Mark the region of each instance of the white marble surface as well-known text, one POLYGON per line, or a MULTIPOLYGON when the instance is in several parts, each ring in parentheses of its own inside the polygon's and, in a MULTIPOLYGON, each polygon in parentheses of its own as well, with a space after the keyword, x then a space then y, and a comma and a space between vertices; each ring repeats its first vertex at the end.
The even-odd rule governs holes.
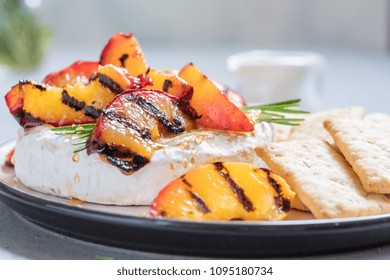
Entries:
MULTIPOLYGON (((328 75, 322 96, 321 105, 322 109, 355 105, 362 105, 370 112, 379 111, 390 113, 390 54, 375 52, 327 49, 311 49, 304 50, 317 51, 324 55, 329 62, 328 75)), ((77 240, 50 232, 26 221, 0 202, 0 259, 93 259, 97 256, 105 256, 117 259, 143 259, 184 258, 180 256, 170 256, 125 250, 98 245, 77 240)), ((238 51, 248 50, 251 48, 238 46, 205 48, 172 48, 161 46, 144 46, 144 51, 150 65, 159 68, 179 68, 186 63, 192 61, 211 77, 228 84, 234 86, 236 82, 226 69, 226 59, 228 55, 238 51)), ((0 75, 0 90, 4 95, 8 89, 20 79, 30 79, 40 80, 49 72, 59 69, 70 64, 76 59, 95 60, 99 55, 99 49, 81 49, 73 50, 62 48, 56 48, 48 57, 41 67, 34 72, 23 73, 3 71, 0 75)), ((390 259, 390 246, 385 246, 362 251, 311 257, 307 258, 334 259, 390 259)), ((18 126, 9 114, 4 102, 0 102, 0 111, 2 131, 0 135, 0 143, 15 138, 18 126)))

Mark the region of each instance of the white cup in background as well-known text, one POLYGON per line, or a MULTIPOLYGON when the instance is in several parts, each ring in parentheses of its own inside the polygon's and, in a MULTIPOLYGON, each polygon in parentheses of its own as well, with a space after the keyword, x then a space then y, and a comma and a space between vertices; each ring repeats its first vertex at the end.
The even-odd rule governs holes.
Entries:
POLYGON ((269 50, 256 50, 239 53, 229 56, 227 63, 228 69, 238 78, 238 90, 248 103, 269 103, 292 99, 301 98, 301 107, 303 108, 315 111, 320 109, 320 95, 325 77, 326 67, 327 64, 325 58, 319 54, 310 52, 275 51, 269 50))

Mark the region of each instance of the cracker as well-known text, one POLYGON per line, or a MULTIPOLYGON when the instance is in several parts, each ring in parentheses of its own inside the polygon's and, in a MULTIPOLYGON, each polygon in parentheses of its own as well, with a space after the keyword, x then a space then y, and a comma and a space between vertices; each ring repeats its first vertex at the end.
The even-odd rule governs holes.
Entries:
POLYGON ((358 177, 343 156, 333 149, 329 144, 324 141, 316 139, 302 141, 294 141, 275 143, 271 143, 257 149, 257 153, 275 173, 284 178, 316 218, 320 219, 350 217, 370 215, 385 213, 390 213, 390 200, 384 195, 366 193, 358 177))
POLYGON ((300 125, 296 127, 292 128, 289 138, 289 140, 305 140, 309 138, 317 138, 325 140, 329 143, 333 143, 332 137, 328 133, 322 126, 323 121, 330 118, 337 117, 352 119, 362 119, 365 112, 363 108, 359 106, 354 106, 352 107, 329 110, 327 111, 315 113, 307 116, 305 121, 300 125))
POLYGON ((378 193, 390 193, 390 128, 385 129, 384 125, 380 122, 376 122, 368 120, 358 120, 333 119, 324 121, 324 126, 332 136, 336 145, 353 168, 359 177, 362 183, 364 188, 367 192, 378 193))

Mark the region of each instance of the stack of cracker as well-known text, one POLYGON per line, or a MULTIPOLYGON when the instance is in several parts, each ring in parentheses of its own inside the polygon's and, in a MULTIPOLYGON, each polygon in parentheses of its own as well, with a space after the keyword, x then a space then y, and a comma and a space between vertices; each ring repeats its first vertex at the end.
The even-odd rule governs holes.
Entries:
POLYGON ((314 114, 308 117, 302 125, 291 130, 282 142, 271 143, 257 149, 258 154, 276 174, 280 175, 288 182, 299 198, 298 203, 292 205, 298 209, 311 211, 314 216, 319 219, 352 217, 390 213, 390 169, 390 116, 383 114, 370 114, 364 117, 364 110, 360 107, 353 107, 314 114))

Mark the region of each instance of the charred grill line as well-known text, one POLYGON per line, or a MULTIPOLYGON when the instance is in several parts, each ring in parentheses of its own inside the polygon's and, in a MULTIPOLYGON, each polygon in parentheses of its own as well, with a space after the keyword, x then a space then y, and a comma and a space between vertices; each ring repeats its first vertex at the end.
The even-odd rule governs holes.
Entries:
POLYGON ((125 160, 108 155, 107 154, 107 159, 110 163, 124 171, 128 173, 131 172, 136 171, 143 167, 143 166, 149 162, 148 160, 143 157, 138 155, 136 156, 131 160, 125 160))
POLYGON ((135 101, 136 104, 142 108, 145 112, 154 117, 157 117, 158 121, 167 129, 169 133, 174 134, 178 134, 182 132, 184 132, 184 128, 182 124, 178 118, 177 117, 173 119, 174 124, 172 124, 162 111, 161 111, 153 104, 144 98, 143 97, 139 97, 134 100, 135 99, 131 99, 131 101, 135 101))
POLYGON ((188 105, 186 105, 182 106, 182 104, 178 104, 178 106, 182 112, 188 116, 191 120, 196 120, 201 118, 202 116, 203 115, 198 115, 194 109, 188 105))
POLYGON ((84 112, 85 115, 95 119, 97 119, 100 115, 102 111, 99 109, 94 108, 96 107, 90 106, 86 106, 84 112))
POLYGON ((181 178, 182 182, 189 188, 192 188, 192 184, 188 182, 185 178, 181 178))
POLYGON ((283 194, 282 189, 280 185, 275 179, 271 177, 271 173, 269 169, 264 168, 260 168, 267 174, 267 179, 268 183, 272 186, 278 195, 274 197, 276 204, 280 207, 282 211, 286 212, 290 210, 291 208, 291 203, 290 199, 284 197, 283 194))
POLYGON ((19 80, 19 85, 33 84, 34 83, 30 80, 19 80))
POLYGON ((168 79, 164 80, 162 91, 163 90, 164 92, 168 92, 169 88, 172 87, 172 81, 168 79))
POLYGON ((290 199, 286 198, 282 196, 275 196, 275 201, 279 201, 279 202, 278 206, 283 210, 281 211, 286 212, 290 211, 291 207, 291 203, 290 199))
POLYGON ((25 85, 29 84, 33 86, 33 88, 35 88, 41 91, 45 91, 46 89, 46 87, 42 84, 33 82, 32 80, 19 80, 19 85, 25 85))
POLYGON ((272 186, 279 195, 283 195, 282 194, 281 186, 276 182, 276 180, 271 177, 270 174, 267 174, 267 179, 268 183, 272 186))
POLYGON ((40 125, 43 123, 41 119, 38 117, 34 117, 31 113, 27 112, 22 109, 19 109, 21 110, 17 112, 15 117, 23 127, 31 127, 40 125))
MULTIPOLYGON (((268 176, 269 176, 271 171, 269 169, 265 168, 257 168, 260 170, 264 171, 267 175, 268 176)), ((256 172, 255 168, 254 171, 256 172)))
POLYGON ((84 109, 84 108, 86 104, 84 101, 80 101, 75 98, 76 97, 71 97, 67 92, 66 90, 63 90, 61 99, 62 103, 68 106, 76 111, 80 111, 80 110, 84 109))
POLYGON ((278 195, 274 196, 274 198, 275 202, 279 208, 282 208, 283 202, 282 198, 279 196, 278 195))
POLYGON ((291 203, 290 199, 284 197, 283 194, 280 189, 280 185, 276 183, 276 182, 273 178, 267 177, 268 181, 275 190, 276 191, 278 195, 274 197, 276 204, 280 207, 283 212, 286 212, 290 210, 291 208, 291 203), (273 185, 276 184, 277 186, 273 185), (279 193, 278 191, 279 189, 279 193))
POLYGON ((142 139, 151 139, 151 135, 150 131, 146 128, 142 129, 140 128, 135 124, 126 119, 126 116, 125 116, 116 110, 114 109, 107 109, 103 111, 104 116, 111 120, 121 124, 125 126, 126 127, 130 128, 137 132, 142 139))
POLYGON ((129 54, 124 54, 119 58, 120 64, 121 62, 121 67, 125 68, 126 67, 125 63, 127 59, 129 56, 129 54))
POLYGON ((247 212, 251 212, 255 211, 252 201, 246 196, 245 192, 230 176, 229 172, 224 166, 222 162, 216 162, 214 163, 213 163, 218 173, 224 178, 231 190, 235 193, 238 200, 243 206, 244 208, 247 212))
POLYGON ((203 200, 198 196, 194 193, 188 190, 189 193, 191 197, 195 202, 200 211, 205 214, 208 213, 212 212, 211 211, 203 200))
POLYGON ((108 148, 106 146, 102 152, 102 154, 106 155, 107 160, 112 164, 127 173, 133 172, 138 170, 144 166, 149 163, 149 160, 141 155, 130 152, 123 152, 112 150, 112 148, 108 148), (119 157, 117 157, 121 155, 122 155, 127 158, 126 160, 119 157))
POLYGON ((46 89, 46 87, 41 84, 37 84, 33 83, 32 86, 33 84, 33 88, 35 88, 41 91, 45 91, 46 89))
POLYGON ((132 158, 139 154, 137 154, 129 150, 125 149, 124 149, 121 147, 117 147, 114 145, 111 146, 107 144, 105 144, 103 149, 102 152, 103 154, 110 155, 117 158, 132 158))
POLYGON ((287 212, 291 210, 291 203, 290 199, 282 197, 282 211, 287 212))
POLYGON ((107 88, 116 94, 118 94, 122 92, 123 90, 119 84, 115 82, 109 77, 106 75, 99 73, 97 73, 97 76, 98 80, 101 84, 103 86, 107 88))
POLYGON ((25 120, 27 120, 31 125, 31 123, 38 124, 42 123, 42 120, 38 117, 34 117, 34 116, 30 114, 32 113, 26 112, 24 110, 24 112, 23 116, 25 120))

